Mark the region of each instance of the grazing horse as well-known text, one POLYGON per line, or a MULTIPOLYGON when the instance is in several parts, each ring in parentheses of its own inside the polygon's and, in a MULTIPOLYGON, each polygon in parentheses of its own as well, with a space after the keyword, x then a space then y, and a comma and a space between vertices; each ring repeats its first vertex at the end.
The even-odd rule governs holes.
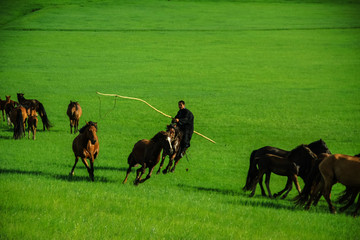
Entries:
POLYGON ((33 107, 32 109, 28 109, 28 138, 30 138, 30 132, 32 132, 33 136, 33 140, 37 139, 36 138, 36 133, 38 121, 37 114, 36 110, 33 107))
POLYGON ((131 171, 131 168, 136 166, 139 163, 142 167, 137 170, 137 175, 134 184, 136 185, 144 182, 151 177, 154 168, 159 161, 160 157, 161 150, 165 151, 167 155, 171 155, 173 153, 173 149, 171 143, 171 136, 169 132, 159 131, 153 138, 149 140, 145 139, 138 141, 134 146, 128 158, 129 167, 127 171, 126 176, 123 183, 127 183, 128 176, 131 171), (146 168, 149 168, 149 172, 145 179, 141 180, 142 175, 145 173, 146 168))
POLYGON ((12 109, 10 113, 10 119, 11 121, 14 125, 14 136, 13 134, 14 139, 21 139, 25 134, 25 123, 28 116, 27 117, 27 112, 25 108, 21 106, 19 106, 17 107, 12 109))
POLYGON ((74 128, 74 132, 75 134, 78 130, 79 120, 82 114, 82 110, 79 103, 77 102, 73 102, 71 100, 69 106, 68 104, 67 114, 69 118, 70 122, 70 132, 72 135, 72 128, 74 128))
MULTIPOLYGON (((252 190, 252 182, 254 178, 258 175, 257 163, 255 159, 262 156, 266 154, 276 155, 280 157, 287 157, 291 153, 285 150, 270 146, 266 146, 256 150, 252 151, 250 158, 250 163, 245 185, 243 188, 244 191, 252 190)), ((326 144, 322 139, 314 142, 308 145, 302 145, 308 147, 313 153, 317 155, 321 153, 331 153, 326 144)), ((308 163, 310 158, 312 162, 310 155, 312 155, 304 153, 309 157, 302 160, 301 156, 296 162, 298 166, 299 164, 300 171, 301 176, 303 172, 310 172, 311 167, 308 163)), ((262 181, 260 178, 259 183, 261 190, 263 196, 266 196, 264 189, 262 185, 262 181)), ((299 152, 298 151, 294 151, 291 158, 294 159, 299 152)), ((298 147, 294 149, 302 150, 298 147)))
MULTIPOLYGON (((163 171, 163 174, 166 174, 170 169, 173 163, 173 162, 175 158, 175 163, 173 168, 170 170, 173 172, 178 162, 181 158, 179 151, 180 149, 180 144, 183 136, 183 132, 175 125, 168 125, 167 127, 167 131, 174 131, 174 137, 171 139, 173 139, 171 143, 173 150, 173 154, 171 155, 169 155, 169 162, 167 166, 163 171)), ((163 151, 162 156, 162 160, 158 169, 157 174, 159 174, 162 167, 163 167, 164 161, 167 155, 169 154, 165 151, 163 151)))
POLYGON ((43 125, 43 129, 45 132, 45 127, 48 131, 52 126, 47 116, 47 114, 44 107, 42 103, 35 99, 25 99, 23 93, 18 93, 17 96, 19 103, 25 107, 27 109, 32 107, 36 109, 36 110, 39 114, 42 120, 43 125))
POLYGON ((86 125, 79 130, 79 135, 74 138, 73 142, 72 147, 75 157, 75 163, 70 173, 70 177, 74 175, 74 170, 79 158, 81 159, 87 169, 91 180, 94 181, 94 161, 98 155, 99 151, 99 143, 97 135, 97 123, 91 121, 86 123, 86 125), (90 161, 90 168, 87 160, 88 158, 90 161))
MULTIPOLYGON (((337 213, 331 202, 330 197, 332 186, 338 182, 346 186, 347 196, 343 196, 346 200, 350 196, 350 200, 351 204, 355 200, 360 188, 360 158, 358 157, 339 154, 329 155, 331 154, 322 154, 318 162, 314 167, 312 177, 302 194, 296 198, 297 204, 303 205, 307 201, 304 209, 309 209, 313 200, 316 204, 322 194, 327 202, 331 213, 337 213)), ((357 204, 357 208, 353 214, 355 217, 360 207, 360 198, 357 204)), ((343 209, 348 207, 347 204, 343 209)))

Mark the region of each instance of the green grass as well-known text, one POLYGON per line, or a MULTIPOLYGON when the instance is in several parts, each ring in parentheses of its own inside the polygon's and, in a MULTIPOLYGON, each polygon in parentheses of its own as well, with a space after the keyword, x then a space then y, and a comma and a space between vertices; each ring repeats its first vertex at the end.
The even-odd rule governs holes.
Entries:
MULTIPOLYGON (((360 150, 359 117, 360 34, 359 3, 295 1, 251 2, 229 1, 59 1, 53 3, 33 1, 1 1, 0 14, 0 98, 10 95, 16 100, 16 92, 24 92, 26 98, 36 98, 44 104, 50 120, 54 126, 50 132, 38 131, 37 140, 12 140, 12 129, 0 122, 0 239, 226 239, 357 239, 359 232, 359 219, 352 218, 346 213, 331 215, 324 200, 308 212, 294 206, 290 199, 297 195, 292 191, 287 200, 272 200, 260 197, 259 189, 253 199, 240 190, 244 185, 251 151, 267 144, 290 150, 300 144, 324 139, 333 153, 358 154, 360 150), (127 166, 127 157, 136 141, 143 138, 150 138, 165 127, 170 121, 140 102, 118 99, 97 96, 96 91, 142 98, 166 113, 176 115, 178 100, 184 99, 195 116, 195 130, 217 141, 215 145, 194 134, 188 160, 182 158, 175 173, 167 175, 154 175, 145 184, 135 187, 131 184, 136 174, 132 172, 126 185, 121 185, 127 166), (80 101, 83 111, 82 124, 87 120, 97 121, 99 126, 100 154, 95 163, 95 182, 90 182, 85 168, 79 162, 73 178, 67 177, 75 160, 70 146, 75 135, 70 135, 66 109, 70 100, 80 101)), ((271 188, 274 193, 284 187, 286 179, 272 174, 271 188)), ((333 199, 344 188, 336 184, 333 189, 333 199)))

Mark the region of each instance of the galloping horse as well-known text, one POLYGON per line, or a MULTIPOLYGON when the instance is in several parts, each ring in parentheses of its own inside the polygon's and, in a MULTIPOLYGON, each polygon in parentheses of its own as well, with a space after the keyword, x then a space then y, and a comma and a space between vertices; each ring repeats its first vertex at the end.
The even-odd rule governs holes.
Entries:
POLYGON ((70 122, 70 132, 72 135, 72 128, 74 128, 74 132, 75 134, 78 130, 79 120, 82 114, 82 110, 79 103, 77 102, 73 102, 71 100, 69 106, 68 104, 67 114, 69 118, 70 122))
MULTIPOLYGON (((268 146, 255 150, 251 153, 250 160, 249 168, 248 172, 245 186, 243 188, 244 191, 252 190, 253 186, 252 183, 253 179, 255 179, 258 174, 257 163, 256 159, 267 154, 270 154, 278 156, 287 158, 292 161, 295 161, 298 166, 300 167, 299 172, 300 176, 305 180, 307 177, 305 173, 309 173, 311 169, 313 162, 314 158, 308 151, 303 148, 307 146, 311 151, 313 153, 317 155, 321 153, 331 153, 326 144, 322 139, 314 142, 308 145, 301 145, 296 148, 292 150, 292 155, 290 150, 288 151, 274 147, 268 146), (290 158, 287 157, 290 153, 290 158)), ((262 185, 262 181, 263 180, 259 179, 259 183, 261 190, 263 196, 266 196, 264 189, 262 185)))
POLYGON ((22 138, 25 134, 25 123, 28 116, 27 117, 27 112, 25 108, 21 106, 19 106, 17 107, 12 109, 10 113, 10 119, 11 121, 14 125, 14 136, 13 134, 14 139, 18 139, 22 138))
MULTIPOLYGON (((183 134, 181 130, 175 125, 168 125, 167 127, 167 131, 173 131, 174 133, 174 137, 171 139, 173 139, 171 143, 173 150, 173 154, 171 155, 169 155, 169 162, 167 166, 163 171, 164 174, 166 174, 170 169, 175 158, 175 164, 173 168, 171 169, 172 173, 174 171, 177 164, 181 157, 179 153, 180 148, 180 144, 182 139, 183 134)), ((163 151, 162 158, 157 174, 159 174, 161 169, 163 166, 166 156, 168 156, 167 152, 163 151)))
MULTIPOLYGON (((298 204, 303 204, 307 201, 305 209, 309 209, 313 200, 317 202, 322 194, 329 205, 329 209, 331 213, 336 213, 335 209, 331 202, 330 197, 331 190, 333 185, 338 182, 346 186, 347 190, 352 194, 351 198, 355 199, 359 191, 360 187, 360 158, 358 157, 339 154, 329 155, 331 154, 322 154, 319 161, 318 168, 316 164, 313 170, 316 169, 319 171, 313 171, 314 173, 311 180, 308 184, 307 191, 305 191, 296 199, 298 204), (321 178, 319 182, 315 180, 319 178, 319 174, 321 178)), ((360 207, 360 198, 357 203, 357 207, 353 214, 355 217, 360 207)))
POLYGON ((153 138, 149 140, 145 139, 138 141, 134 146, 128 158, 129 167, 127 171, 126 176, 123 183, 127 183, 128 176, 131 171, 131 168, 136 166, 139 163, 142 167, 137 170, 137 175, 134 184, 136 185, 144 182, 151 177, 154 168, 159 161, 160 157, 161 150, 165 151, 167 155, 171 155, 173 153, 173 149, 171 143, 171 136, 169 132, 159 131, 153 138), (146 168, 149 168, 149 172, 145 179, 141 180, 142 175, 145 173, 146 168))
POLYGON ((98 155, 99 151, 99 143, 97 135, 97 123, 91 121, 86 123, 86 125, 79 130, 79 134, 73 141, 72 148, 75 155, 75 163, 70 173, 72 177, 74 174, 74 170, 78 161, 79 156, 86 167, 89 174, 91 180, 94 181, 94 161, 98 155), (90 168, 87 160, 88 158, 90 161, 90 168))
POLYGON ((27 109, 32 107, 36 109, 36 110, 39 114, 42 120, 43 125, 43 129, 45 132, 45 127, 48 131, 52 126, 47 116, 47 114, 44 107, 42 103, 35 99, 25 99, 23 93, 18 93, 17 96, 19 103, 25 107, 27 109))
POLYGON ((30 108, 29 110, 28 108, 28 138, 30 138, 30 132, 32 132, 33 136, 33 140, 37 139, 36 138, 36 133, 38 121, 37 114, 36 110, 34 108, 30 108))

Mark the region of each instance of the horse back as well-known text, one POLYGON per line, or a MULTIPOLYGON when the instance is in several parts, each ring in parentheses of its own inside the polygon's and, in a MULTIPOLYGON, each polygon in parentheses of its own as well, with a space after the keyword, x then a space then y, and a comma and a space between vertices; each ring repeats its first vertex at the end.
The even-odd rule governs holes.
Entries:
POLYGON ((360 187, 360 158, 352 156, 340 154, 333 154, 335 155, 330 155, 324 158, 320 164, 319 169, 321 173, 324 177, 328 177, 341 183, 346 186, 360 187))

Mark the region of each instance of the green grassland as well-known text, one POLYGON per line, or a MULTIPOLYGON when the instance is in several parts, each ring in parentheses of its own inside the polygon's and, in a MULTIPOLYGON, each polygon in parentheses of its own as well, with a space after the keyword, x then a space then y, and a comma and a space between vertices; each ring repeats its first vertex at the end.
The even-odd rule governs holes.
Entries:
MULTIPOLYGON (((28 139, 12 140, 12 130, 3 121, 0 125, 0 239, 305 239, 357 239, 360 233, 359 220, 349 216, 349 211, 335 215, 329 214, 326 202, 322 199, 317 207, 307 211, 295 206, 291 199, 297 195, 294 189, 286 200, 272 200, 262 197, 258 188, 255 197, 251 198, 240 189, 244 186, 251 150, 270 145, 290 150, 301 144, 323 138, 332 152, 352 155, 360 153, 360 29, 360 3, 356 1, 167 1, 160 0, 118 1, 88 1, 0 0, 0 98, 10 95, 16 100, 16 92, 24 92, 26 98, 35 98, 42 102, 54 127, 49 131, 38 130, 36 142, 28 139), (211 143, 197 135, 193 136, 187 159, 182 159, 174 173, 166 175, 153 175, 151 179, 136 187, 132 183, 136 172, 131 173, 128 184, 121 184, 126 172, 128 155, 137 140, 150 138, 165 127, 169 120, 140 102, 96 95, 96 91, 142 98, 162 111, 173 116, 177 113, 177 100, 184 99, 195 116, 195 130, 215 140, 217 144, 211 143), (75 160, 70 146, 75 135, 71 135, 65 109, 70 101, 79 101, 83 110, 81 125, 86 121, 97 121, 100 153, 95 162, 95 182, 91 182, 83 165, 79 163, 72 179, 68 175, 75 160)), ((271 188, 274 193, 285 186, 286 178, 272 175, 271 188)), ((334 200, 344 186, 334 185, 332 196, 334 200)))

